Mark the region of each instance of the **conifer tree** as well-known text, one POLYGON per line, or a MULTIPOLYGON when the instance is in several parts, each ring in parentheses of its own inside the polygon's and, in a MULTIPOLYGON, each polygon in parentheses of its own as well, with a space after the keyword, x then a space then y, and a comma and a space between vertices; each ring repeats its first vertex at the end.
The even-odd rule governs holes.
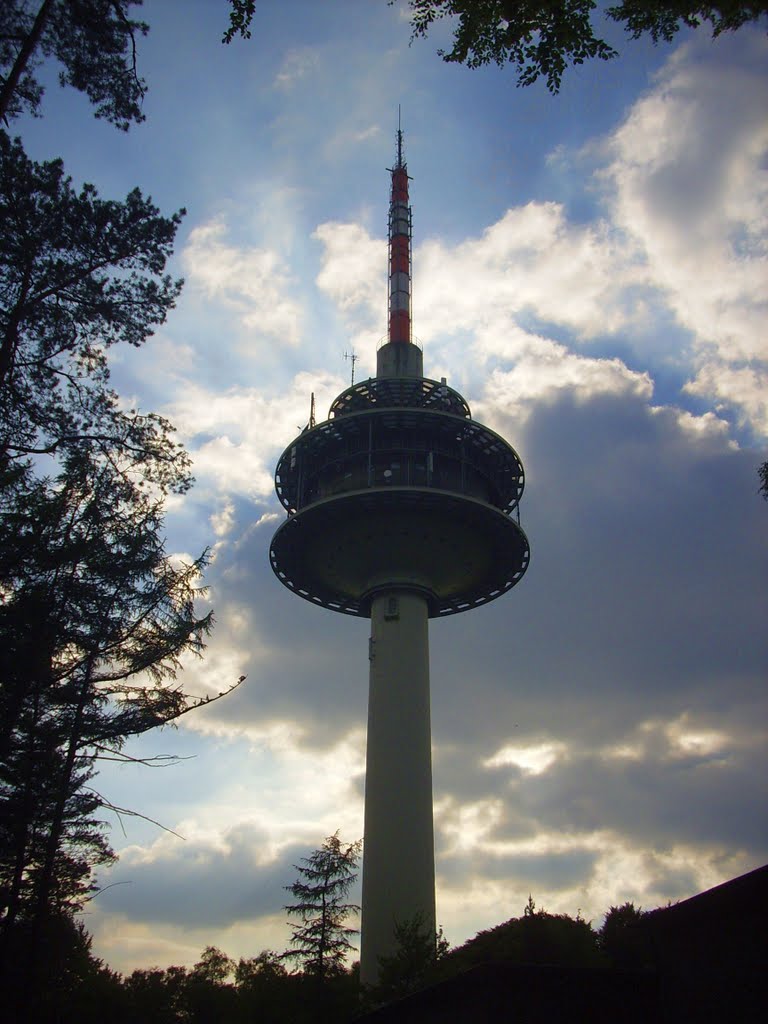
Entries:
POLYGON ((136 37, 147 33, 148 25, 130 18, 131 9, 142 5, 140 0, 22 0, 4 0, 0 17, 0 117, 7 120, 26 110, 37 113, 44 90, 36 73, 42 60, 53 59, 58 63, 60 84, 71 86, 84 93, 94 105, 96 116, 104 118, 123 130, 144 119, 141 109, 146 84, 138 76, 136 62, 136 37))
POLYGON ((194 601, 201 595, 198 579, 206 556, 186 565, 171 562, 163 549, 161 505, 107 462, 79 452, 66 458, 62 472, 52 482, 17 473, 15 486, 0 490, 0 580, 4 589, 0 610, 0 906, 0 920, 6 932, 19 917, 39 917, 54 911, 79 909, 93 887, 91 866, 112 859, 96 812, 106 804, 90 786, 100 752, 118 753, 127 737, 173 720, 198 703, 172 683, 182 656, 201 652, 212 614, 197 614, 194 601))
POLYGON ((354 948, 349 940, 359 931, 346 925, 349 916, 359 911, 359 906, 345 902, 351 887, 357 877, 358 860, 362 847, 361 840, 345 846, 341 841, 337 832, 325 840, 322 846, 307 858, 302 858, 300 865, 293 865, 299 873, 297 880, 286 888, 293 896, 296 902, 285 907, 289 915, 299 918, 299 923, 292 925, 291 945, 296 947, 286 953, 284 957, 296 960, 305 972, 322 981, 329 976, 342 970, 346 956, 354 948))

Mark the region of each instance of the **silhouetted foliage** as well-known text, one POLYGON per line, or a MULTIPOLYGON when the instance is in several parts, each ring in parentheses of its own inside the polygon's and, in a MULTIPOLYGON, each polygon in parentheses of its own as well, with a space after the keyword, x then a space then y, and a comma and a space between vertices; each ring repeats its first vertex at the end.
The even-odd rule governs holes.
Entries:
MULTIPOLYGON (((209 995, 235 992, 219 978, 223 954, 207 949, 193 971, 140 972, 124 986, 90 955, 88 936, 72 924, 71 913, 84 905, 94 890, 93 868, 113 859, 100 815, 105 808, 125 814, 92 788, 98 758, 132 760, 121 749, 127 737, 170 722, 207 701, 187 695, 174 681, 182 656, 202 651, 212 616, 195 612, 206 553, 184 565, 165 556, 162 501, 168 492, 184 493, 191 484, 190 461, 166 419, 129 408, 109 386, 108 350, 115 344, 142 345, 172 309, 182 285, 164 273, 183 212, 165 218, 136 188, 121 202, 102 200, 91 184, 75 190, 59 159, 37 164, 26 156, 20 142, 0 132, 0 505, 0 950, 5 978, 32 1020, 117 1020, 110 1001, 155 1003, 159 1020, 207 1020, 209 995), (89 971, 87 988, 77 993, 67 987, 72 957, 89 971)), ((129 16, 142 0, 7 0, 0 8, 0 116, 5 122, 25 112, 39 115, 43 90, 38 72, 43 62, 59 63, 60 81, 86 94, 100 116, 124 130, 140 120, 145 86, 137 74, 135 42, 148 28, 129 16)), ((132 1020, 155 1019, 139 1009, 132 1020)))
POLYGON ((76 1021, 80 1024, 97 1024, 105 1019, 114 1021, 125 1003, 125 994, 119 976, 91 954, 91 939, 82 924, 76 923, 69 914, 52 914, 39 922, 19 921, 10 929, 0 933, 0 978, 3 1019, 18 1024, 57 1024, 61 1021, 76 1021))
POLYGON ((649 966, 652 962, 647 936, 642 926, 644 915, 640 908, 635 908, 634 903, 628 902, 619 907, 611 906, 598 933, 598 942, 600 948, 606 956, 611 966, 618 968, 639 968, 649 966))
POLYGON ((90 787, 98 754, 119 751, 126 738, 173 720, 198 703, 172 684, 182 653, 200 653, 212 621, 209 613, 199 617, 194 610, 204 556, 188 566, 169 562, 162 543, 162 507, 108 462, 70 455, 55 480, 38 479, 14 466, 8 486, 0 488, 0 582, 3 591, 0 618, 0 928, 7 929, 17 918, 40 919, 53 912, 79 909, 92 890, 91 866, 109 861, 112 856, 95 813, 109 804, 90 787))
POLYGON ((359 932, 345 924, 349 917, 359 911, 359 906, 344 902, 357 875, 357 865, 362 846, 362 840, 344 846, 337 832, 325 840, 322 846, 295 866, 300 878, 286 888, 297 901, 285 907, 289 915, 299 918, 299 923, 291 925, 292 931, 291 944, 295 948, 285 953, 284 957, 297 961, 305 972, 321 980, 342 970, 348 953, 354 948, 348 940, 359 932))
POLYGON ((435 936, 425 924, 423 915, 417 914, 412 920, 395 924, 394 932, 396 945, 393 955, 379 957, 379 983, 368 995, 372 1003, 388 1002, 411 993, 430 983, 436 975, 435 970, 437 962, 447 954, 449 945, 440 928, 435 936))
POLYGON ((230 976, 234 975, 236 968, 235 962, 219 949, 213 946, 207 946, 203 951, 199 960, 192 970, 192 977, 197 980, 215 983, 224 983, 230 976))
POLYGON ((75 447, 92 451, 111 460, 127 474, 139 473, 160 488, 182 491, 190 485, 189 460, 181 446, 173 440, 171 425, 160 416, 122 409, 117 396, 109 387, 108 349, 118 343, 139 347, 164 320, 177 299, 181 284, 163 273, 183 211, 167 219, 135 189, 123 203, 101 200, 90 184, 76 192, 58 160, 37 164, 26 157, 20 143, 0 132, 0 220, 4 224, 0 245, 0 461, 44 454, 59 456, 75 447))
POLYGON ((123 982, 124 1001, 128 1020, 143 1024, 175 1024, 186 1019, 186 1006, 185 997, 188 980, 185 967, 172 966, 165 969, 154 968, 134 970, 123 982))
POLYGON ((237 995, 234 985, 227 983, 227 979, 234 973, 235 963, 219 949, 209 945, 204 950, 199 961, 186 976, 182 999, 185 1019, 195 1024, 208 1024, 215 1021, 231 1021, 237 1008, 237 995))
POLYGON ((758 469, 758 475, 760 482, 759 491, 762 495, 764 499, 768 501, 768 462, 764 462, 758 469))
POLYGON ((255 0, 230 0, 230 23, 222 38, 222 43, 229 44, 236 35, 240 35, 244 39, 251 39, 250 25, 255 12, 255 0))
POLYGON ((437 51, 445 61, 459 63, 475 68, 493 63, 503 66, 509 63, 516 67, 518 86, 528 86, 542 76, 553 94, 559 91, 563 74, 568 66, 581 64, 590 59, 608 60, 618 56, 617 51, 594 32, 595 11, 623 25, 632 38, 649 34, 654 41, 670 41, 681 26, 697 27, 703 22, 710 23, 714 36, 758 20, 768 12, 766 0, 725 0, 712 4, 691 0, 629 0, 608 6, 589 0, 453 0, 408 0, 413 37, 425 36, 436 21, 445 17, 455 18, 452 49, 437 51))
POLYGON ((602 960, 597 944, 597 937, 590 924, 578 916, 574 918, 563 914, 555 915, 536 910, 534 900, 530 897, 522 918, 511 919, 491 929, 479 933, 472 939, 448 953, 439 961, 439 976, 445 977, 482 963, 505 961, 520 964, 543 964, 573 967, 600 966, 602 960))
POLYGON ((95 116, 104 118, 125 131, 131 124, 145 120, 140 108, 146 87, 138 75, 136 64, 136 38, 147 33, 148 25, 130 18, 130 8, 141 6, 141 0, 23 0, 3 0, 0 17, 0 118, 8 120, 27 110, 37 114, 44 91, 36 73, 41 61, 54 58, 60 69, 59 79, 62 86, 70 86, 84 93, 95 107, 95 116))
MULTIPOLYGON (((383 960, 402 965, 401 982, 414 962, 434 957, 435 968, 422 977, 430 988, 401 1003, 374 1011, 372 1019, 401 1020, 452 1020, 454 1004, 460 1020, 496 1020, 500 1006, 511 1007, 519 1019, 609 1021, 623 1015, 634 1021, 678 1021, 693 1016, 697 1019, 747 1019, 764 994, 762 907, 767 867, 677 906, 643 914, 630 903, 610 908, 598 935, 581 916, 554 915, 538 910, 531 897, 521 916, 484 932, 443 956, 444 939, 434 951, 418 918, 400 929, 402 955, 383 960), (626 941, 631 934, 642 935, 647 945, 640 948, 626 941), (718 971, 723 958, 730 962, 730 971, 718 971)), ((192 969, 177 966, 136 970, 123 980, 91 955, 89 935, 67 915, 50 917, 40 931, 45 957, 38 976, 43 987, 21 1005, 14 979, 3 991, 3 1010, 18 1024, 44 1024, 74 1021, 83 1024, 252 1024, 260 1020, 274 1024, 342 1024, 360 1017, 358 964, 328 973, 321 983, 316 972, 286 972, 283 955, 267 950, 236 963, 217 947, 207 946, 192 969)), ((10 943, 0 945, 13 972, 30 958, 30 923, 17 921, 10 943)), ((396 987, 362 1003, 397 1001, 406 990, 396 987)))
POLYGON ((288 974, 280 955, 270 950, 265 950, 254 957, 240 959, 235 970, 235 981, 239 998, 241 1019, 246 1020, 262 1019, 267 1020, 289 1020, 298 993, 296 987, 288 982, 288 974))

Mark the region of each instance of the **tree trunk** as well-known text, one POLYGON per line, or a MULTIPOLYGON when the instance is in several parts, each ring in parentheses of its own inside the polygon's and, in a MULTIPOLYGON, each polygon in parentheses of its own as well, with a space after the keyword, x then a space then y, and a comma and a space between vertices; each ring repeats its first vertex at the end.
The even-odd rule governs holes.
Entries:
POLYGON ((14 93, 34 51, 38 45, 55 0, 43 0, 30 32, 23 43, 12 68, 0 92, 0 119, 7 121, 7 113, 14 93))

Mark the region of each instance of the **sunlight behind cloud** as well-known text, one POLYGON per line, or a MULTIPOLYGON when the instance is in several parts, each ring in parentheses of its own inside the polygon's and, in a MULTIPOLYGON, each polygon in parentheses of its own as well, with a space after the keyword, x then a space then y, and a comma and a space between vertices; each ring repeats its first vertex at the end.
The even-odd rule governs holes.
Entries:
POLYGON ((735 405, 742 420, 765 432, 768 428, 764 396, 768 382, 764 326, 768 312, 765 285, 768 268, 764 231, 768 222, 768 169, 764 161, 768 148, 768 81, 765 71, 768 43, 763 33, 746 33, 737 40, 723 38, 717 49, 700 37, 677 51, 647 95, 638 100, 609 143, 614 157, 604 176, 612 185, 615 223, 635 239, 647 256, 648 276, 664 293, 679 322, 693 332, 698 356, 689 391, 735 405))
POLYGON ((262 334, 268 334, 282 344, 296 345, 301 337, 302 315, 300 304, 289 295, 293 282, 277 253, 268 249, 238 248, 226 241, 227 227, 221 218, 193 228, 182 254, 182 262, 191 286, 200 289, 208 299, 217 299, 237 313, 244 327, 262 334))
POLYGON ((309 418, 311 393, 315 394, 318 409, 322 410, 344 386, 340 378, 325 371, 312 373, 301 372, 293 378, 287 391, 273 396, 256 387, 234 387, 225 392, 208 390, 201 385, 191 384, 180 394, 170 411, 193 457, 196 476, 201 487, 212 486, 219 501, 225 495, 237 494, 265 498, 272 495, 274 487, 273 468, 280 451, 303 429, 309 418))
POLYGON ((539 403, 555 399, 559 394, 566 393, 580 401, 586 401, 598 395, 625 395, 651 399, 653 387, 649 374, 630 371, 620 359, 597 359, 569 353, 565 347, 549 342, 517 359, 512 370, 493 369, 486 383, 482 407, 478 402, 478 409, 489 406, 508 411, 513 409, 519 421, 539 403))
POLYGON ((361 318, 365 321, 383 321, 385 314, 386 244, 384 240, 372 238, 363 226, 351 223, 329 223, 318 225, 312 237, 322 244, 321 268, 316 280, 317 286, 335 302, 341 312, 351 318, 361 318))
POLYGON ((502 747, 493 755, 482 763, 485 768, 497 768, 505 766, 515 766, 527 774, 538 775, 546 771, 557 760, 565 754, 567 749, 564 743, 554 741, 543 742, 543 743, 524 745, 509 744, 502 747))

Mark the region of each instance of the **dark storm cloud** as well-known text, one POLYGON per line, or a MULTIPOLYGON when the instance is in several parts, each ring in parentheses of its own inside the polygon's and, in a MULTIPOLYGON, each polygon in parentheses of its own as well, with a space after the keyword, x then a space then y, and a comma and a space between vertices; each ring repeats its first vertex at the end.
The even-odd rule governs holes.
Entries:
POLYGON ((220 842, 214 843, 197 840, 164 842, 155 846, 149 858, 144 850, 138 854, 130 849, 123 851, 117 866, 99 876, 102 887, 117 882, 99 896, 100 911, 107 913, 121 913, 138 922, 170 923, 192 928, 205 927, 220 927, 280 912, 287 899, 283 887, 295 880, 296 872, 293 865, 308 852, 305 847, 295 846, 282 850, 277 858, 261 865, 256 858, 267 842, 261 831, 248 825, 240 825, 226 832, 220 842))
MULTIPOLYGON (((679 899, 686 895, 694 894, 700 886, 695 873, 690 868, 678 867, 672 867, 659 863, 657 859, 649 855, 645 860, 645 866, 650 879, 646 890, 672 901, 679 899)), ((644 909, 653 909, 651 906, 644 909)))
MULTIPOLYGON (((577 403, 566 398, 533 412, 522 439, 504 431, 523 453, 528 479, 522 521, 531 538, 532 558, 528 574, 511 593, 490 606, 431 625, 433 722, 436 742, 467 744, 487 754, 519 728, 521 734, 574 735, 600 743, 640 719, 693 707, 702 711, 757 699, 767 665, 763 625, 768 618, 763 581, 765 509, 755 494, 755 454, 730 449, 724 437, 697 437, 681 429, 671 411, 652 412, 640 399, 624 397, 577 403)), ((251 618, 255 654, 247 685, 215 711, 226 721, 291 719, 308 729, 308 744, 329 745, 349 728, 365 724, 368 623, 313 607, 281 586, 267 567, 268 544, 277 523, 267 522, 221 553, 210 577, 216 599, 217 573, 226 571, 226 596, 251 618)), ((227 632, 227 603, 217 605, 220 632, 227 632)))
MULTIPOLYGON (((640 396, 600 397, 578 401, 567 395, 535 409, 522 432, 499 410, 490 410, 494 426, 519 448, 528 472, 522 519, 533 546, 529 573, 511 593, 486 608, 431 624, 434 797, 462 802, 499 798, 504 808, 492 838, 509 841, 542 832, 604 830, 646 849, 681 842, 746 851, 759 860, 768 850, 757 809, 765 798, 760 748, 750 736, 765 718, 764 682, 766 674, 765 507, 756 494, 756 454, 734 449, 721 433, 683 429, 672 409, 651 410, 640 396), (600 751, 632 740, 642 723, 683 721, 723 732, 728 738, 727 758, 678 757, 660 731, 655 748, 651 729, 636 760, 606 759, 600 751), (561 758, 538 776, 511 766, 490 770, 482 764, 506 744, 533 746, 552 740, 562 745, 561 758)), ((275 522, 254 529, 220 558, 214 571, 227 571, 227 596, 249 616, 254 655, 247 686, 211 711, 233 725, 288 719, 306 730, 302 745, 327 747, 350 729, 366 725, 368 623, 315 608, 278 585, 265 561, 275 522)), ((446 849, 438 815, 438 850, 446 849)), ((218 611, 225 630, 227 605, 218 611)))
POLYGON ((676 843, 714 847, 724 842, 733 850, 741 850, 759 859, 768 851, 768 829, 763 811, 768 803, 768 789, 763 768, 764 751, 760 749, 725 758, 682 757, 674 760, 602 760, 589 758, 570 760, 519 787, 514 797, 544 831, 567 832, 612 831, 641 846, 650 839, 657 848, 669 848, 676 843))
POLYGON ((671 412, 652 412, 638 399, 626 397, 578 403, 567 398, 534 412, 521 440, 497 424, 521 449, 527 472, 527 489, 523 501, 523 524, 530 536, 533 554, 527 575, 509 595, 484 609, 435 625, 432 647, 434 721, 436 738, 482 737, 487 749, 518 734, 546 734, 600 744, 646 717, 747 706, 762 697, 766 666, 765 509, 755 494, 755 454, 730 449, 725 438, 695 437, 680 428, 671 412))
POLYGON ((465 887, 470 879, 479 878, 485 881, 500 881, 508 883, 511 888, 530 887, 534 893, 537 887, 551 891, 566 890, 588 883, 599 855, 593 850, 575 849, 562 852, 544 852, 496 855, 474 852, 470 855, 447 855, 440 859, 438 877, 440 887, 465 887))

